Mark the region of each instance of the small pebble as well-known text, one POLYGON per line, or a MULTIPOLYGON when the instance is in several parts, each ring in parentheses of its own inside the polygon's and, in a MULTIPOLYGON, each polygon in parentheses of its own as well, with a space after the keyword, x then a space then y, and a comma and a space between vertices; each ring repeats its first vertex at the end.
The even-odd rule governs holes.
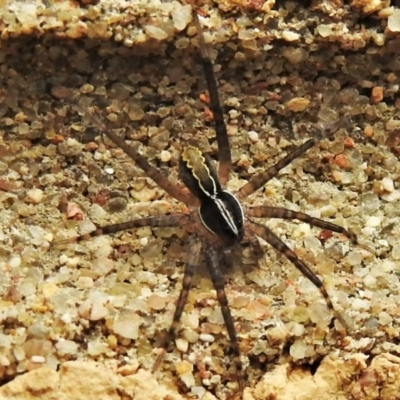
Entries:
POLYGON ((375 228, 367 227, 363 227, 361 230, 362 234, 366 236, 374 236, 376 232, 376 229, 375 228))
POLYGON ((69 354, 74 354, 77 352, 78 348, 78 344, 74 341, 61 339, 61 340, 56 343, 55 346, 57 350, 57 353, 61 356, 69 354))
POLYGON ((99 161, 101 161, 103 158, 103 153, 99 151, 95 151, 93 158, 94 156, 94 160, 99 161))
POLYGON ((177 375, 181 375, 189 373, 193 371, 193 365, 187 361, 185 360, 181 361, 176 363, 176 372, 179 374, 177 375))
POLYGON ((386 122, 385 126, 386 130, 390 131, 394 131, 400 128, 400 120, 391 118, 386 122))
POLYGON ((286 339, 288 335, 287 327, 282 324, 278 324, 280 325, 271 328, 267 330, 266 335, 271 346, 276 345, 283 343, 286 339))
POLYGON ((41 290, 44 297, 48 299, 49 298, 55 294, 59 289, 57 285, 53 283, 44 282, 41 286, 41 290))
POLYGON ((347 158, 344 154, 340 154, 335 157, 335 162, 340 168, 344 169, 348 169, 350 166, 349 162, 347 158))
POLYGON ((83 212, 78 204, 74 203, 68 203, 67 205, 67 209, 66 214, 67 218, 79 217, 77 218, 82 220, 83 212))
POLYGON ((381 325, 387 325, 391 323, 393 319, 387 312, 383 311, 381 311, 378 316, 379 317, 379 321, 381 325))
POLYGON ((309 224, 301 223, 300 223, 296 225, 293 230, 292 235, 293 238, 301 238, 307 236, 309 236, 311 232, 311 228, 309 224))
POLYGON ((93 340, 89 341, 87 348, 88 355, 96 357, 104 353, 108 350, 109 350, 108 345, 107 343, 104 343, 97 340, 93 340))
POLYGON ((195 380, 194 376, 192 372, 190 372, 180 375, 180 379, 183 381, 186 386, 186 387, 190 388, 194 386, 195 384, 195 380))
POLYGON ((398 245, 397 245, 393 247, 392 252, 392 256, 394 260, 400 260, 400 246, 398 245))
POLYGON ((400 198, 400 191, 398 190, 393 190, 392 192, 386 193, 381 194, 380 198, 384 200, 387 202, 391 203, 399 200, 400 198))
POLYGON ((299 40, 300 36, 298 33, 287 30, 284 30, 282 33, 282 39, 283 39, 289 42, 295 41, 299 40))
POLYGON ((80 276, 76 282, 76 286, 80 289, 89 289, 93 287, 94 283, 92 278, 91 277, 83 276, 81 278, 80 276))
POLYGON ((92 266, 92 271, 94 272, 100 276, 105 276, 111 272, 114 268, 115 267, 114 262, 113 260, 106 258, 101 257, 103 258, 97 258, 93 261, 92 266))
POLYGON ((35 204, 39 204, 43 199, 44 195, 44 193, 42 190, 35 188, 31 189, 27 192, 27 195, 31 202, 35 204))
POLYGON ((70 257, 72 258, 67 258, 65 263, 66 267, 71 268, 75 268, 79 265, 81 261, 80 257, 70 257))
POLYGON ((163 162, 167 162, 171 160, 171 153, 168 151, 163 150, 162 152, 161 150, 160 156, 160 160, 163 162))
MULTIPOLYGON (((384 272, 388 273, 392 273, 397 270, 397 263, 391 260, 383 260, 382 265, 381 263, 380 269, 384 272)), ((399 249, 399 246, 395 246, 395 248, 399 249)))
POLYGON ((368 125, 366 125, 364 129, 364 135, 369 138, 371 138, 374 134, 374 130, 372 126, 368 125))
POLYGON ((81 86, 79 90, 80 90, 81 93, 89 93, 93 92, 94 88, 94 86, 90 84, 85 84, 81 86))
POLYGON ((64 322, 66 324, 70 324, 72 322, 72 318, 70 314, 68 313, 64 313, 60 318, 62 322, 64 322))
POLYGON ((316 237, 312 236, 306 236, 304 239, 304 247, 308 250, 315 252, 318 252, 321 248, 321 242, 316 237))
POLYGON ((297 340, 291 345, 290 350, 290 355, 295 359, 301 359, 305 357, 306 349, 307 346, 306 345, 303 340, 297 340))
POLYGON ((166 304, 166 298, 165 296, 161 296, 156 294, 153 294, 148 298, 147 303, 149 307, 155 310, 161 310, 165 308, 166 304))
POLYGON ((111 334, 107 336, 107 342, 110 347, 111 348, 115 348, 117 346, 118 342, 118 340, 116 336, 111 334))
POLYGON ((332 176, 336 183, 337 182, 341 182, 343 178, 343 173, 339 171, 335 170, 332 171, 332 176))
POLYGON ((388 29, 392 32, 400 32, 400 9, 395 9, 392 15, 389 16, 388 21, 388 29))
POLYGON ((199 316, 196 314, 190 313, 192 314, 184 314, 182 317, 182 324, 187 327, 193 329, 193 330, 198 328, 199 326, 199 316))
MULTIPOLYGON (((244 314, 244 318, 248 320, 260 319, 263 318, 269 314, 269 307, 266 306, 257 300, 252 300, 247 304, 246 311, 248 311, 244 314)), ((222 323, 222 319, 221 317, 221 321, 222 323)))
POLYGON ((18 256, 12 256, 9 261, 8 264, 10 268, 16 268, 20 266, 22 261, 20 257, 18 256))
POLYGON ((161 41, 167 38, 168 36, 167 32, 165 32, 162 28, 152 25, 146 25, 145 27, 145 31, 148 37, 153 38, 159 41, 161 41))
POLYGON ((187 24, 188 25, 192 18, 192 14, 191 7, 189 4, 183 6, 178 3, 174 3, 176 4, 176 8, 173 10, 171 14, 175 29, 179 31, 181 31, 186 28, 187 24))
POLYGON ((113 329, 114 333, 124 338, 129 339, 136 340, 139 336, 139 327, 141 323, 142 319, 138 314, 131 312, 127 312, 120 315, 113 323, 113 329))
POLYGON ((361 311, 365 311, 369 310, 370 306, 371 306, 371 302, 367 300, 364 300, 359 298, 355 298, 352 303, 352 307, 354 310, 361 311))
POLYGON ((332 35, 333 31, 331 26, 327 24, 320 24, 316 29, 320 36, 323 37, 327 37, 331 35, 332 35))
POLYGON ((16 346, 13 351, 13 354, 17 361, 21 361, 25 359, 25 352, 22 346, 16 346))
POLYGON ((193 386, 195 387, 191 387, 191 393, 199 399, 202 399, 203 397, 206 393, 206 389, 204 387, 200 386, 193 386))
POLYGON ((290 100, 286 103, 286 107, 291 111, 296 112, 301 112, 305 110, 308 106, 310 102, 310 100, 303 98, 301 98, 297 97, 299 98, 294 98, 290 100))
POLYGON ((371 101, 376 104, 377 103, 381 102, 383 99, 383 89, 381 86, 377 86, 372 88, 371 101))
POLYGON ((189 342, 185 339, 181 338, 177 338, 175 341, 176 347, 178 350, 184 353, 186 353, 188 350, 189 346, 189 342))
POLYGON ((394 184, 392 179, 386 177, 382 179, 381 184, 382 182, 382 187, 385 191, 389 192, 393 192, 394 188, 394 184))
POLYGON ((97 321, 102 319, 108 316, 108 310, 101 302, 96 301, 92 303, 92 307, 90 313, 89 319, 93 321, 97 321))
POLYGON ((259 141, 259 137, 258 133, 252 130, 248 132, 248 135, 251 142, 255 143, 259 141))
POLYGON ((147 237, 143 237, 139 239, 139 242, 142 247, 143 245, 143 247, 148 245, 149 241, 147 237))
POLYGON ((31 359, 32 362, 35 363, 41 364, 45 363, 46 360, 45 357, 41 356, 32 356, 31 359))
POLYGON ((351 184, 353 182, 354 178, 353 174, 350 172, 344 172, 342 176, 342 183, 345 184, 351 184))
POLYGON ((370 216, 367 220, 365 224, 365 226, 373 228, 379 227, 381 224, 381 218, 377 216, 370 216))
POLYGON ((67 140, 63 142, 58 145, 58 149, 60 153, 61 154, 68 157, 78 156, 82 151, 83 146, 80 142, 73 138, 68 138, 67 140))
POLYGON ((183 337, 190 343, 196 343, 199 339, 199 335, 196 331, 187 329, 185 329, 182 334, 183 337))
POLYGON ((129 192, 132 197, 133 198, 138 201, 143 202, 149 202, 155 199, 157 195, 157 191, 153 188, 149 188, 145 187, 138 190, 130 190, 129 192))
POLYGON ((354 250, 355 251, 350 251, 346 257, 347 262, 352 266, 356 266, 361 264, 363 259, 360 251, 354 250))
POLYGON ((211 343, 215 341, 215 337, 210 334, 201 333, 199 337, 201 341, 211 343))
POLYGON ((295 336, 300 336, 304 334, 305 329, 304 325, 298 323, 294 323, 291 329, 291 333, 295 336))

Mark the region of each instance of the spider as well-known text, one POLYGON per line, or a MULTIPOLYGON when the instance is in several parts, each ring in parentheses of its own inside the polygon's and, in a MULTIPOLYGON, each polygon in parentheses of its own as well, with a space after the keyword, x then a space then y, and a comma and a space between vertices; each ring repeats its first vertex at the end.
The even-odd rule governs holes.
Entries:
POLYGON ((109 128, 98 114, 89 111, 87 107, 74 102, 73 107, 87 118, 117 146, 123 150, 145 173, 150 178, 172 198, 184 203, 190 212, 159 216, 145 217, 121 223, 100 227, 91 233, 73 238, 78 241, 86 240, 90 237, 143 227, 182 227, 189 235, 190 252, 184 270, 182 285, 172 322, 160 345, 161 350, 155 361, 153 371, 158 368, 173 339, 183 311, 199 261, 203 257, 214 287, 226 327, 237 375, 238 391, 244 391, 244 374, 237 334, 228 302, 221 266, 235 262, 229 256, 231 250, 241 244, 245 238, 251 240, 258 237, 270 244, 276 251, 285 255, 294 266, 318 288, 327 305, 345 329, 346 322, 340 313, 336 311, 321 279, 274 233, 267 227, 256 221, 257 218, 277 218, 289 220, 298 220, 320 228, 343 234, 355 245, 359 244, 354 233, 340 226, 308 215, 304 213, 267 205, 248 207, 242 204, 244 199, 262 187, 285 167, 312 147, 322 139, 328 137, 348 123, 347 119, 343 118, 331 123, 319 123, 312 134, 312 138, 300 145, 272 166, 254 175, 235 194, 224 189, 232 170, 231 151, 213 67, 203 35, 202 29, 197 12, 193 6, 193 18, 197 31, 199 51, 210 98, 210 107, 212 112, 218 149, 218 170, 212 159, 198 148, 190 145, 183 148, 179 162, 179 176, 185 187, 175 185, 163 174, 148 162, 136 147, 129 145, 109 128))

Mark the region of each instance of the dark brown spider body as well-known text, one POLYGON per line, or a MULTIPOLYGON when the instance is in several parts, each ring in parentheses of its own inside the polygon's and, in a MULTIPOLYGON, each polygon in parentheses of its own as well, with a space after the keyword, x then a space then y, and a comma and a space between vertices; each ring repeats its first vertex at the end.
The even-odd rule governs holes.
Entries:
POLYGON ((195 11, 193 15, 197 31, 203 66, 210 96, 210 106, 214 116, 219 166, 216 172, 210 158, 195 147, 189 146, 183 149, 180 161, 180 177, 189 191, 173 184, 169 179, 149 163, 136 147, 130 146, 110 129, 106 125, 98 115, 87 113, 87 105, 77 106, 108 138, 127 153, 146 174, 150 178, 173 198, 186 204, 191 209, 191 214, 176 214, 165 216, 143 218, 100 228, 88 235, 80 237, 77 240, 83 240, 90 236, 96 236, 145 226, 154 227, 183 227, 190 236, 190 248, 182 282, 182 287, 177 303, 172 322, 160 346, 161 351, 154 365, 153 371, 157 369, 173 338, 184 309, 192 283, 192 279, 202 255, 214 286, 228 333, 230 345, 234 358, 240 392, 244 387, 244 376, 236 330, 228 304, 221 265, 233 262, 227 258, 230 249, 240 244, 245 236, 251 240, 259 237, 268 243, 277 251, 285 255, 320 291, 328 306, 338 320, 346 327, 346 321, 335 310, 323 283, 307 265, 275 234, 268 228, 254 220, 258 218, 280 218, 290 220, 299 220, 320 228, 343 234, 358 245, 356 236, 342 227, 300 212, 296 212, 283 208, 267 206, 243 207, 240 202, 260 188, 286 166, 321 140, 347 125, 347 119, 340 119, 331 123, 323 123, 317 124, 311 138, 284 157, 274 165, 254 175, 235 195, 223 189, 228 180, 232 168, 230 147, 212 64, 208 56, 197 14, 195 11))
POLYGON ((183 150, 180 161, 180 177, 192 194, 198 198, 200 202, 200 206, 198 210, 202 224, 213 234, 217 236, 225 245, 229 247, 239 243, 243 237, 243 232, 244 216, 242 208, 238 200, 229 192, 222 189, 219 179, 210 159, 197 148, 189 146, 183 150))

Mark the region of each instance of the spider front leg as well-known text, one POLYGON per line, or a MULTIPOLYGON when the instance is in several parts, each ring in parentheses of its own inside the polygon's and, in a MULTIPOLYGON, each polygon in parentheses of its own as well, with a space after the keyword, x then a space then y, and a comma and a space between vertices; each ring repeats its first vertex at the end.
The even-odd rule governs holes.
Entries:
POLYGON ((231 153, 228 136, 218 92, 217 83, 214 73, 213 66, 209 56, 208 49, 204 41, 203 33, 195 7, 192 4, 193 16, 198 38, 204 73, 206 78, 210 99, 210 107, 213 114, 213 118, 215 127, 218 150, 219 169, 218 173, 220 182, 224 186, 229 179, 229 175, 232 168, 231 153))
POLYGON ((160 348, 161 350, 153 366, 152 371, 155 372, 160 365, 167 351, 170 344, 173 339, 184 309, 188 296, 191 287, 193 275, 195 274, 198 263, 202 245, 198 237, 193 236, 190 242, 190 247, 189 258, 185 268, 182 283, 182 288, 177 303, 172 322, 161 343, 160 348))
POLYGON ((311 281, 319 290, 325 300, 328 307, 332 312, 337 320, 338 320, 347 332, 349 329, 348 325, 341 314, 335 309, 323 283, 309 267, 296 255, 294 251, 289 248, 278 236, 267 227, 265 226, 249 220, 248 223, 249 230, 255 235, 260 237, 272 246, 276 251, 285 255, 303 275, 311 281))
POLYGON ((196 205, 197 203, 196 199, 191 196, 185 191, 180 188, 169 181, 168 177, 164 175, 158 170, 150 164, 144 156, 140 154, 139 150, 136 148, 127 144, 124 139, 115 134, 111 129, 109 129, 104 120, 97 112, 89 112, 89 110, 84 107, 77 104, 73 104, 73 108, 80 112, 85 116, 104 134, 116 145, 124 151, 146 174, 150 178, 161 188, 167 192, 172 197, 188 205, 196 205))
POLYGON ((300 145, 281 159, 275 164, 265 170, 258 173, 252 176, 247 183, 240 188, 236 195, 239 200, 242 200, 250 195, 263 186, 270 180, 273 178, 284 168, 323 139, 328 137, 335 132, 342 128, 346 128, 349 122, 348 117, 344 117, 334 122, 320 122, 316 127, 317 131, 315 132, 314 137, 308 140, 304 143, 300 145))
POLYGON ((55 242, 56 244, 65 243, 69 243, 74 241, 79 243, 80 242, 85 241, 93 237, 113 234, 121 231, 134 229, 142 227, 150 227, 154 228, 167 227, 177 227, 186 225, 190 219, 189 215, 181 214, 173 214, 159 217, 149 217, 141 218, 125 222, 102 226, 97 228, 93 231, 86 234, 66 239, 63 239, 55 242))

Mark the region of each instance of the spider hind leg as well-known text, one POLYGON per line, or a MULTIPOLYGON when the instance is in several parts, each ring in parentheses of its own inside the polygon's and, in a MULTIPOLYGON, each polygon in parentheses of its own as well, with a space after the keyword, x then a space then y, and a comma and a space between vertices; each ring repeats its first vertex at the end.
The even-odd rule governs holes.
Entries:
POLYGON ((240 349, 236 329, 234 325, 232 315, 228 303, 228 301, 225 290, 225 283, 219 263, 221 258, 216 249, 211 248, 210 251, 205 252, 206 261, 206 265, 216 292, 217 298, 220 305, 223 317, 230 341, 230 346, 233 356, 233 361, 235 366, 238 384, 238 392, 242 393, 245 387, 244 380, 244 372, 242 363, 240 357, 240 349))
POLYGON ((159 347, 160 351, 153 366, 152 371, 155 372, 159 367, 168 349, 170 344, 173 340, 181 318, 192 284, 192 279, 196 271, 201 251, 202 245, 201 241, 195 236, 193 236, 190 242, 190 247, 189 258, 185 267, 181 290, 176 304, 176 308, 174 313, 172 322, 168 330, 164 336, 159 347))
POLYGON ((307 278, 318 288, 328 307, 334 316, 340 323, 346 331, 349 331, 349 326, 348 324, 340 312, 336 310, 328 293, 323 283, 311 269, 297 256, 295 252, 291 249, 273 232, 267 227, 258 223, 249 220, 248 227, 255 235, 260 237, 268 243, 279 253, 284 254, 289 261, 307 278))

